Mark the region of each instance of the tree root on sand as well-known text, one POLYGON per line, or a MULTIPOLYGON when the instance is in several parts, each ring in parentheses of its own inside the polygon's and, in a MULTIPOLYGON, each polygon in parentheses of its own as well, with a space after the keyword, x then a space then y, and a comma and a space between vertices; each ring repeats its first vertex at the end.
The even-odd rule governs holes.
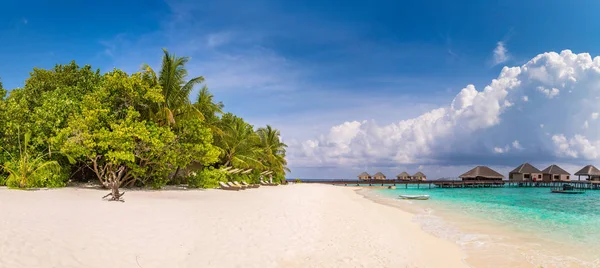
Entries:
POLYGON ((124 199, 122 199, 122 196, 126 193, 124 192, 117 194, 113 194, 112 192, 102 197, 102 199, 104 199, 110 196, 112 197, 107 201, 115 201, 124 202, 124 199))

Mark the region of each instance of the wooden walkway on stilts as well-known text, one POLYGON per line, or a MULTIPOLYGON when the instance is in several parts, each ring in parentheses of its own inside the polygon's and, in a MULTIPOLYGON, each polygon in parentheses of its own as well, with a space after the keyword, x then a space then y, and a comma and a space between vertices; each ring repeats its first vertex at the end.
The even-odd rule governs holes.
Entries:
POLYGON ((600 182, 580 181, 535 181, 501 180, 470 180, 466 181, 456 180, 434 180, 416 181, 394 180, 302 180, 302 183, 315 183, 350 186, 403 186, 407 189, 409 185, 414 185, 418 188, 431 188, 435 187, 448 188, 488 188, 511 187, 545 187, 549 188, 556 187, 560 187, 566 184, 572 185, 574 189, 600 190, 600 182))

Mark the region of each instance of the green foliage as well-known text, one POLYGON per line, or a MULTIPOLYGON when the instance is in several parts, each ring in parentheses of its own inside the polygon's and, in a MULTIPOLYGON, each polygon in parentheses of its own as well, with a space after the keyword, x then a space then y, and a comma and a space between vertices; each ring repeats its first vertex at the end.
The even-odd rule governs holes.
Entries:
POLYGON ((287 162, 285 158, 287 145, 281 142, 279 130, 274 129, 269 124, 264 128, 260 128, 256 131, 260 139, 261 161, 266 168, 266 169, 274 172, 274 177, 278 177, 280 181, 285 181, 284 175, 286 171, 290 171, 287 167, 287 162))
POLYGON ((26 188, 49 187, 60 187, 65 185, 66 181, 64 177, 60 175, 60 165, 55 161, 49 161, 45 159, 45 155, 35 155, 30 152, 29 143, 31 134, 27 133, 25 136, 24 142, 22 145, 19 138, 19 151, 18 155, 10 156, 10 160, 3 164, 3 169, 9 174, 5 181, 6 185, 12 188, 26 188))
POLYGON ((169 149, 175 142, 175 134, 167 127, 161 127, 152 121, 144 120, 144 115, 149 115, 148 107, 163 101, 159 87, 151 86, 140 74, 128 75, 120 71, 116 70, 105 75, 105 81, 100 89, 84 98, 80 108, 82 112, 71 117, 68 124, 55 139, 65 153, 72 155, 82 161, 88 161, 92 163, 93 169, 100 181, 104 184, 108 183, 106 176, 123 169, 119 183, 132 183, 137 179, 147 182, 154 178, 167 176, 169 169, 169 162, 177 156, 169 149))
POLYGON ((301 179, 297 178, 295 179, 295 183, 302 183, 301 179))
POLYGON ((3 88, 3 85, 1 81, 0 82, 0 101, 4 99, 6 95, 7 91, 3 88))
POLYGON ((207 167, 209 168, 205 168, 194 174, 194 172, 188 179, 188 183, 189 187, 200 188, 215 188, 219 186, 218 183, 221 182, 227 182, 226 173, 218 169, 211 167, 207 167))
POLYGON ((81 67, 74 62, 49 69, 33 69, 23 88, 12 89, 8 95, 0 83, 0 162, 0 185, 5 184, 15 187, 62 187, 71 178, 77 179, 84 176, 71 174, 80 167, 90 168, 104 187, 142 185, 158 188, 177 181, 180 170, 188 172, 190 167, 200 167, 196 175, 188 178, 190 186, 208 188, 217 186, 219 181, 233 180, 258 183, 262 171, 271 171, 274 181, 284 177, 286 171, 285 146, 281 141, 279 131, 269 126, 257 130, 241 118, 229 113, 223 113, 223 103, 216 102, 200 76, 189 78, 185 66, 189 58, 175 56, 163 49, 162 65, 157 75, 147 64, 140 73, 129 74, 117 69, 104 74, 88 65, 81 67), (244 170, 244 174, 230 175, 224 168, 244 170), (20 129, 27 132, 25 145, 21 144, 20 129), (189 96, 195 86, 202 86, 197 96, 189 96))
POLYGON ((190 103, 189 96, 194 86, 201 84, 205 79, 201 76, 192 78, 186 82, 185 80, 188 74, 185 64, 189 61, 189 57, 178 57, 170 53, 165 49, 163 49, 164 54, 162 60, 162 65, 158 76, 150 66, 146 65, 143 66, 144 73, 154 85, 160 86, 164 101, 157 105, 153 106, 154 112, 154 118, 162 125, 174 125, 179 121, 192 116, 199 116, 203 118, 202 114, 197 111, 190 103))
MULTIPOLYGON (((6 101, 4 110, 5 114, 2 119, 6 121, 2 129, 4 136, 3 144, 5 148, 11 152, 17 152, 18 129, 27 130, 31 135, 31 145, 36 151, 49 150, 49 139, 56 135, 57 131, 66 126, 66 121, 69 116, 79 112, 79 105, 84 96, 95 90, 102 78, 98 71, 93 71, 90 66, 80 68, 75 62, 65 65, 56 65, 52 70, 34 69, 30 77, 26 80, 24 88, 12 90, 6 101)), ((48 155, 55 160, 60 160, 54 156, 48 155)))
POLYGON ((171 147, 171 153, 175 155, 175 156, 170 163, 177 167, 186 167, 193 163, 200 163, 204 165, 211 165, 218 161, 219 151, 217 147, 213 145, 213 138, 211 130, 203 124, 203 122, 198 118, 192 118, 180 122, 176 130, 177 132, 178 142, 171 147))
POLYGON ((221 148, 221 163, 225 166, 232 166, 236 168, 263 168, 263 166, 259 160, 259 154, 261 149, 258 147, 260 141, 259 136, 253 131, 253 126, 247 123, 241 118, 229 113, 225 113, 220 121, 224 132, 223 136, 218 138, 216 144, 221 148))

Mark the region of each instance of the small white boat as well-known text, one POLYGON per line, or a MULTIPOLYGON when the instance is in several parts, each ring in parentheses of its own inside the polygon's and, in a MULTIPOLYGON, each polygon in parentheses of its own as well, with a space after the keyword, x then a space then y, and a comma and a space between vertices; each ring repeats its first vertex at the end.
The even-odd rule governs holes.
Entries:
POLYGON ((431 197, 428 195, 400 195, 399 197, 402 199, 419 200, 427 200, 431 197))

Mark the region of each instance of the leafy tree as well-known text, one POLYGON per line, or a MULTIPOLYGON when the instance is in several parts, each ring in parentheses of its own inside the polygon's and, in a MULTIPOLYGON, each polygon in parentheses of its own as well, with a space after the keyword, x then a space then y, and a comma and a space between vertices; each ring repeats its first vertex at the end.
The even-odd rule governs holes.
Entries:
POLYGON ((3 85, 0 79, 0 100, 3 100, 6 96, 7 91, 3 88, 3 85))
MULTIPOLYGON (((6 104, 5 99, 7 91, 3 88, 2 82, 0 80, 0 147, 6 142, 5 135, 6 124, 7 120, 6 109, 6 104)), ((0 163, 4 163, 5 162, 7 157, 8 157, 6 150, 4 148, 0 148, 0 163)), ((1 185, 5 184, 3 182, 4 178, 3 171, 4 170, 0 169, 0 185, 1 185)))
POLYGON ((80 67, 74 62, 64 65, 57 65, 52 69, 48 70, 35 68, 26 81, 23 88, 13 89, 0 108, 0 115, 2 123, 0 123, 0 141, 6 151, 14 155, 18 154, 20 149, 18 144, 19 136, 19 131, 25 131, 30 134, 31 138, 29 145, 32 153, 47 155, 46 158, 59 162, 65 173, 70 170, 71 163, 61 154, 52 154, 61 148, 52 147, 52 138, 63 128, 67 125, 67 119, 70 115, 80 113, 80 104, 84 96, 97 89, 102 78, 98 70, 93 71, 90 65, 80 67))
POLYGON ((193 165, 208 166, 218 161, 219 154, 220 152, 217 147, 213 145, 213 137, 209 128, 207 128, 199 118, 192 118, 180 121, 176 130, 177 132, 177 142, 169 149, 177 156, 170 163, 177 168, 170 179, 172 179, 176 176, 179 170, 179 167, 186 167, 193 165))
POLYGON ((144 120, 141 116, 151 107, 164 101, 163 97, 158 86, 152 86, 140 73, 129 76, 118 69, 105 75, 104 80, 99 90, 86 96, 81 104, 81 113, 73 115, 69 120, 68 126, 62 130, 57 139, 63 151, 88 162, 102 185, 111 189, 112 200, 120 200, 119 187, 139 179, 144 179, 154 176, 165 176, 169 169, 168 164, 176 155, 171 152, 170 148, 175 142, 176 138, 174 134, 169 128, 160 126, 152 121, 144 120))

